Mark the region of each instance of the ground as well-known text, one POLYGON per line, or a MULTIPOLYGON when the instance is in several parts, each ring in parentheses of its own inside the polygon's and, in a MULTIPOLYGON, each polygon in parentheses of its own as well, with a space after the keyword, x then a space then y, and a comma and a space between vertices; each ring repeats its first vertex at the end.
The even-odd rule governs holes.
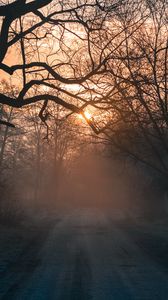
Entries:
POLYGON ((70 300, 109 300, 113 299, 118 300, 138 300, 163 300, 168 299, 168 256, 167 252, 168 240, 168 228, 162 224, 157 223, 146 223, 136 219, 129 218, 125 218, 120 211, 107 212, 96 209, 83 209, 59 215, 54 212, 45 214, 39 219, 31 223, 19 225, 15 228, 8 227, 1 225, 0 274, 0 299, 43 300, 47 299, 70 300))

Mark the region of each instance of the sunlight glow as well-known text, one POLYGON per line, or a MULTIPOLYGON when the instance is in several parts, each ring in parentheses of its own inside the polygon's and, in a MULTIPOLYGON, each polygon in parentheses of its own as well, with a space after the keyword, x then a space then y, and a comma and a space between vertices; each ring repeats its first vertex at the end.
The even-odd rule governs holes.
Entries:
POLYGON ((89 121, 92 117, 91 113, 87 112, 89 111, 84 111, 84 115, 84 116, 82 114, 80 114, 78 115, 81 120, 85 119, 84 118, 85 115, 86 120, 87 118, 89 121))
POLYGON ((92 115, 87 111, 85 111, 84 114, 85 116, 88 120, 92 118, 92 115))

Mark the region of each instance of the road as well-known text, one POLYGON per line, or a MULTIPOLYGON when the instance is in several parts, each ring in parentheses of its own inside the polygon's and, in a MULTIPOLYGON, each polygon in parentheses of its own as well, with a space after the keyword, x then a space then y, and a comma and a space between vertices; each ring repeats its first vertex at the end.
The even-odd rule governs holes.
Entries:
POLYGON ((0 289, 0 299, 41 300, 49 299, 68 300, 109 300, 113 299, 118 300, 144 300, 164 300, 168 299, 168 258, 167 249, 168 243, 163 234, 156 232, 152 233, 151 229, 144 226, 139 226, 133 221, 124 220, 117 211, 110 214, 94 209, 84 209, 72 212, 61 217, 59 220, 52 215, 52 224, 46 230, 42 229, 31 242, 29 246, 23 252, 10 267, 1 274, 0 289))

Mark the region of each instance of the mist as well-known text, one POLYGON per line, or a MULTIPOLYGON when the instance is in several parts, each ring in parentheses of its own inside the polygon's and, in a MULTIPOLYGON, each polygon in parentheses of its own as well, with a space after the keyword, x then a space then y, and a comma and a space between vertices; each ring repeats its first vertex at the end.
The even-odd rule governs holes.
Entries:
MULTIPOLYGON (((1 249, 0 264, 3 277, 3 285, 0 284, 0 298, 5 299, 32 299, 37 296, 37 299, 68 299, 104 299, 120 299, 120 295, 130 298, 130 289, 125 288, 126 284, 130 283, 133 299, 137 299, 136 295, 153 300, 156 292, 160 291, 160 286, 166 279, 164 274, 167 267, 167 254, 164 250, 167 242, 167 227, 166 194, 164 186, 156 184, 158 177, 141 165, 135 164, 130 160, 95 152, 92 147, 77 155, 69 164, 59 165, 58 170, 48 165, 40 174, 40 181, 37 186, 33 186, 34 174, 29 171, 29 180, 25 181, 27 177, 24 169, 13 178, 7 190, 3 191, 3 201, 1 197, 1 249), (133 287, 136 281, 136 288, 133 287), (153 273, 151 278, 151 268, 153 273), (119 272, 121 277, 117 277, 119 272)), ((167 286, 165 283, 162 288, 163 296, 167 295, 167 286)), ((8 183, 2 182, 4 187, 8 183)))
MULTIPOLYGON (((155 218, 159 218, 166 214, 167 209, 166 188, 164 184, 160 185, 159 177, 141 165, 136 164, 132 161, 126 159, 94 153, 93 148, 84 154, 80 154, 68 164, 61 165, 57 165, 57 169, 47 166, 40 174, 36 174, 39 179, 38 185, 34 185, 34 169, 30 170, 28 174, 29 178, 23 169, 19 175, 12 179, 8 189, 3 191, 4 194, 8 192, 8 200, 5 199, 1 202, 4 203, 4 213, 6 208, 8 213, 12 212, 17 215, 17 209, 19 214, 28 215, 29 217, 37 215, 55 213, 55 215, 88 209, 104 211, 113 214, 115 212, 123 218, 134 217, 144 217, 148 219, 155 218)), ((4 188, 6 183, 4 182, 4 188)))
POLYGON ((167 0, 105 0, 30 0, 0 0, 0 300, 168 300, 168 110, 168 11, 167 0))

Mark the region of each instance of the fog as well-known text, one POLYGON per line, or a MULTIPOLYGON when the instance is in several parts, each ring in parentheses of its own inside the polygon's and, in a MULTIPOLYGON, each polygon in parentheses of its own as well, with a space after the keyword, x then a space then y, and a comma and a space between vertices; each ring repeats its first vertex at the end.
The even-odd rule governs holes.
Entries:
MULTIPOLYGON (((113 213, 114 210, 124 217, 135 215, 146 215, 151 218, 154 213, 161 214, 165 208, 164 200, 165 192, 159 186, 150 174, 141 166, 135 165, 129 161, 100 155, 92 153, 87 153, 74 160, 69 166, 59 167, 59 171, 49 169, 43 173, 38 189, 38 196, 35 197, 34 189, 36 186, 29 184, 25 182, 24 187, 21 180, 16 185, 15 193, 17 196, 17 207, 27 213, 55 212, 55 214, 62 213, 69 213, 70 211, 86 209, 97 209, 107 211, 113 213), (160 196, 160 202, 158 200, 160 196)), ((33 174, 30 176, 33 178, 33 174)))

